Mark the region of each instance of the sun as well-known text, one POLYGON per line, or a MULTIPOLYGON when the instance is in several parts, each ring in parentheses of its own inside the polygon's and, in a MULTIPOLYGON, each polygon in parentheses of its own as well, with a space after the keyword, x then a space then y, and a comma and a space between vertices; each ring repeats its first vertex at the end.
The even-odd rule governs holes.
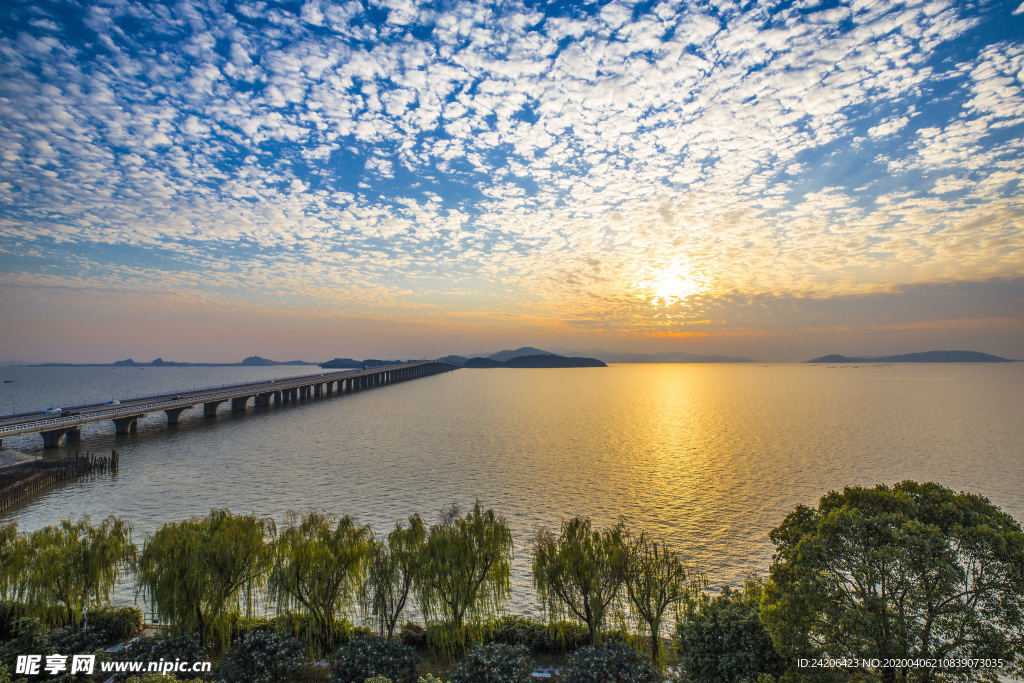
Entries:
POLYGON ((705 283, 682 268, 674 267, 663 271, 644 283, 652 304, 666 306, 682 301, 706 288, 705 283))

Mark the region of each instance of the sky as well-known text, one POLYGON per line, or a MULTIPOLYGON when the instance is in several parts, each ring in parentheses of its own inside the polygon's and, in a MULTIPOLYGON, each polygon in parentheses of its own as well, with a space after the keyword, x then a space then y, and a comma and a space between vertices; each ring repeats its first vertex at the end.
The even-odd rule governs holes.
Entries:
POLYGON ((7 0, 0 7, 0 361, 237 360, 252 353, 272 358, 429 357, 530 345, 563 350, 717 353, 784 362, 828 353, 881 354, 961 347, 1024 359, 1024 2, 892 1, 510 2, 378 0, 279 2, 71 2, 7 0))

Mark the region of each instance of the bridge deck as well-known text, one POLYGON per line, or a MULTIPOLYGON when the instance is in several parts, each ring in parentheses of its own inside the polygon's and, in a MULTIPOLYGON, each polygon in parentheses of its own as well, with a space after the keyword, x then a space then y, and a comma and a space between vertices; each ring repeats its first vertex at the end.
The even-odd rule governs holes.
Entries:
POLYGON ((106 420, 120 421, 140 417, 150 412, 183 410, 201 404, 211 404, 300 389, 310 390, 317 385, 326 385, 336 382, 345 382, 351 387, 359 388, 357 378, 365 377, 381 383, 389 383, 449 370, 457 367, 441 361, 415 361, 411 362, 364 369, 333 371, 309 375, 175 392, 123 400, 118 405, 96 404, 69 406, 58 416, 52 416, 40 411, 0 417, 0 440, 26 434, 41 433, 54 432, 72 431, 86 424, 106 420))

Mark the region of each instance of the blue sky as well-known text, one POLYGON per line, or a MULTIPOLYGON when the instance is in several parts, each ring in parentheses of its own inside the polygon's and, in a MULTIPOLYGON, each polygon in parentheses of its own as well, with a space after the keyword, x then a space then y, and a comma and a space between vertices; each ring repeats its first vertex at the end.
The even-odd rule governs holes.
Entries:
POLYGON ((767 359, 795 359, 814 351, 897 352, 940 343, 1024 357, 1024 5, 1017 2, 663 2, 513 3, 377 1, 327 2, 6 2, 0 12, 0 278, 7 358, 107 360, 124 356, 230 360, 252 351, 271 356, 426 355, 528 343, 580 348, 730 352, 767 359))

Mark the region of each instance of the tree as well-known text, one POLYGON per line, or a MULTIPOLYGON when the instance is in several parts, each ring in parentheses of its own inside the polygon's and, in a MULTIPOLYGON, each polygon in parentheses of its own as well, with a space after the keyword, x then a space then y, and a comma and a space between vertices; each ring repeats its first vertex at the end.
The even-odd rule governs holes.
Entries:
MULTIPOLYGON (((777 550, 762 600, 762 618, 779 652, 789 657, 808 656, 913 659, 987 658, 1020 664, 1024 647, 1024 532, 1019 524, 980 495, 954 492, 938 484, 906 481, 894 486, 851 487, 824 495, 816 509, 799 506, 770 534, 777 550)), ((948 673, 964 680, 996 680, 995 668, 958 668, 945 671, 938 667, 913 669, 914 679, 932 681, 937 674, 948 673)), ((870 673, 886 681, 906 679, 910 671, 884 666, 870 673)))
POLYGON ((29 566, 24 575, 23 595, 31 608, 43 614, 49 606, 56 604, 63 606, 67 623, 74 623, 89 603, 96 605, 109 602, 111 592, 117 580, 134 566, 138 551, 131 539, 131 526, 127 521, 110 516, 94 527, 87 516, 76 522, 61 520, 57 525, 45 527, 29 534, 27 545, 29 566))
POLYGON ((705 594, 678 618, 676 630, 676 640, 680 661, 691 680, 701 683, 755 681, 761 674, 776 675, 782 673, 782 660, 774 649, 771 639, 760 620, 760 602, 764 582, 750 578, 742 590, 731 590, 727 585, 718 596, 710 598, 705 594))
POLYGON ((351 608, 364 578, 372 540, 372 529, 368 526, 357 526, 349 516, 344 516, 332 527, 332 517, 323 513, 309 512, 298 522, 294 514, 289 515, 289 524, 279 535, 274 545, 274 562, 268 580, 268 587, 279 609, 295 608, 309 616, 315 624, 315 633, 322 652, 327 653, 336 645, 335 620, 351 608))
POLYGON ((17 523, 11 523, 0 526, 0 600, 14 600, 21 597, 25 575, 30 564, 29 548, 24 534, 18 532, 17 523))
POLYGON ((497 615, 510 594, 510 565, 512 557, 512 534, 505 519, 490 510, 482 511, 478 500, 472 510, 464 516, 443 513, 441 522, 431 527, 423 552, 418 579, 418 594, 421 611, 427 621, 440 621, 444 629, 438 634, 444 640, 435 643, 445 650, 454 651, 464 647, 468 639, 467 626, 478 625, 485 618, 497 615))
POLYGON ((628 539, 625 584, 629 601, 640 623, 647 626, 651 635, 652 662, 659 663, 661 626, 666 610, 671 606, 677 607, 697 593, 706 583, 703 577, 688 568, 678 553, 671 550, 666 543, 657 541, 642 531, 637 537, 628 539))
POLYGON ((627 554, 624 529, 621 523, 600 531, 593 531, 590 519, 576 517, 563 523, 560 537, 543 529, 538 532, 534 546, 533 575, 535 586, 552 622, 567 616, 577 618, 588 626, 592 644, 600 645, 600 633, 609 610, 618 596, 626 576, 627 554))
POLYGON ((410 595, 424 550, 427 533, 426 526, 418 514, 410 517, 407 529, 398 522, 385 540, 375 540, 372 545, 365 599, 372 614, 376 619, 382 636, 391 639, 410 595))
POLYGON ((275 528, 272 520, 253 515, 232 515, 228 510, 214 509, 209 516, 164 525, 145 543, 139 563, 138 579, 141 589, 153 603, 162 617, 170 621, 176 633, 197 632, 205 644, 217 640, 222 647, 228 645, 232 619, 244 609, 250 617, 273 557, 268 538, 273 536, 275 528))

